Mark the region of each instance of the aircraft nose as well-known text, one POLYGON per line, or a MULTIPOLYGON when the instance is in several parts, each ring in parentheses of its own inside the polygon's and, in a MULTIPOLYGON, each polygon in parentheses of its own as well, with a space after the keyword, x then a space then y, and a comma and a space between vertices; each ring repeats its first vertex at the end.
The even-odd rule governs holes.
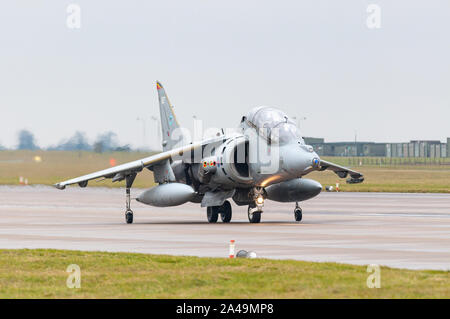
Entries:
POLYGON ((303 146, 291 146, 293 147, 286 148, 283 155, 283 163, 284 169, 291 173, 296 175, 300 175, 307 169, 311 167, 315 167, 316 168, 320 166, 320 159, 318 155, 311 149, 307 149, 303 146))

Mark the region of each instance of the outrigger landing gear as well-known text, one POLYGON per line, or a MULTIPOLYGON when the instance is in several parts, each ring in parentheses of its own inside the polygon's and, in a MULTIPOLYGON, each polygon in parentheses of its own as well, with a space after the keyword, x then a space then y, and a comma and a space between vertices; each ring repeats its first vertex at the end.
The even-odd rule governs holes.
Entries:
POLYGON ((127 224, 131 224, 133 221, 133 211, 131 209, 127 209, 125 215, 125 219, 127 224))
POLYGON ((133 183, 136 176, 136 173, 132 173, 134 174, 127 175, 125 179, 126 179, 126 206, 125 219, 127 224, 129 224, 133 223, 133 212, 130 207, 131 198, 130 195, 130 189, 133 183))
POLYGON ((299 206, 297 201, 296 204, 294 211, 294 216, 296 221, 299 222, 302 220, 302 210, 299 206))

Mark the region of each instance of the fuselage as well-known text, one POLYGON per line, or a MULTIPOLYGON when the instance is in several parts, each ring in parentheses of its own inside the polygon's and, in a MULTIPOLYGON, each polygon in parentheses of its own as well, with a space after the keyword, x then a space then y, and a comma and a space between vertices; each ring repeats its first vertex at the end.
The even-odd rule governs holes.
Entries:
MULTIPOLYGON (((294 122, 284 113, 277 109, 269 107, 259 107, 251 110, 246 116, 242 117, 238 132, 223 137, 222 141, 207 150, 203 150, 201 163, 196 162, 189 164, 189 170, 184 166, 173 170, 181 173, 177 174, 177 180, 181 179, 185 182, 189 179, 201 194, 207 191, 259 188, 263 188, 276 184, 301 178, 319 165, 320 159, 311 146, 306 145, 294 122), (190 178, 185 177, 185 171, 190 171, 190 178)), ((311 181, 302 181, 301 190, 306 192, 310 195, 316 196, 322 188, 319 182, 311 181)))

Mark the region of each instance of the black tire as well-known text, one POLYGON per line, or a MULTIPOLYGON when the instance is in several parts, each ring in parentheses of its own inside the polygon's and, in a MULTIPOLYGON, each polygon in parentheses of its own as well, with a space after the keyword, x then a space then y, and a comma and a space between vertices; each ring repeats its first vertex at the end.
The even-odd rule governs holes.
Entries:
POLYGON ((218 207, 216 206, 211 206, 207 207, 207 219, 209 223, 216 223, 218 219, 218 207))
POLYGON ((227 223, 228 223, 231 221, 232 217, 232 208, 230 203, 227 199, 221 207, 220 212, 222 222, 227 223))
POLYGON ((248 218, 250 223, 260 223, 261 219, 261 212, 255 212, 251 213, 251 209, 254 207, 249 206, 248 209, 248 218))
POLYGON ((128 210, 125 215, 126 223, 129 224, 133 223, 133 212, 130 210, 128 210))
POLYGON ((299 222, 302 220, 302 209, 300 208, 296 208, 294 211, 294 216, 296 221, 299 222))

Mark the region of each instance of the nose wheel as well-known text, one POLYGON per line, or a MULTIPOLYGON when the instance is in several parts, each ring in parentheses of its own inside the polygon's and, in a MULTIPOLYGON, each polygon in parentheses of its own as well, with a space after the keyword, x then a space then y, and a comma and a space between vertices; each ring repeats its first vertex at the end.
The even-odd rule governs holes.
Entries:
POLYGON ((302 219, 302 210, 299 206, 297 201, 296 206, 294 210, 294 215, 295 221, 300 222, 302 219))
POLYGON ((248 218, 250 223, 260 223, 261 219, 261 215, 262 211, 255 205, 249 205, 248 210, 248 218))

